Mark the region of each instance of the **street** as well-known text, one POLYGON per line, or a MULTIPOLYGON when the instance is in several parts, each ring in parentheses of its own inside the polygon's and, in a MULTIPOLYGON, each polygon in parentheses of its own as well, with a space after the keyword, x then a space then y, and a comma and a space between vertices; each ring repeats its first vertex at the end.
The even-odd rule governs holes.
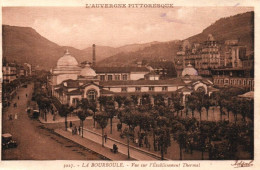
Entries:
POLYGON ((103 158, 103 157, 84 148, 69 140, 55 134, 52 129, 48 129, 38 121, 30 119, 27 114, 26 109, 28 100, 31 99, 32 85, 28 85, 28 88, 20 88, 18 91, 19 101, 17 95, 12 101, 11 106, 7 108, 2 117, 2 133, 11 133, 13 136, 13 140, 16 140, 18 145, 17 148, 6 149, 2 151, 2 160, 99 160, 103 158), (13 114, 13 120, 9 120, 8 115, 13 114), (14 109, 13 105, 16 101, 18 107, 14 109), (15 112, 17 115, 17 119, 14 119, 15 112), (26 98, 26 92, 29 95, 26 98))

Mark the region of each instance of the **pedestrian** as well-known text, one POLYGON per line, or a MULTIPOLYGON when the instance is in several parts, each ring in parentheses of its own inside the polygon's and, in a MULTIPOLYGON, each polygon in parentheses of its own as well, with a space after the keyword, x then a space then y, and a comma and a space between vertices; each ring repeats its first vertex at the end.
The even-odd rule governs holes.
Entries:
POLYGON ((104 134, 105 144, 107 140, 107 133, 104 134))
POLYGON ((18 119, 18 116, 16 112, 15 115, 15 119, 18 119))
POLYGON ((18 95, 18 99, 19 101, 19 97, 18 95))
POLYGON ((79 135, 80 135, 81 129, 80 125, 78 128, 79 135))
POLYGON ((26 94, 26 99, 27 97, 27 92, 26 94))
POLYGON ((74 134, 77 134, 77 130, 78 132, 76 125, 74 128, 74 134))
POLYGON ((72 121, 70 121, 70 128, 72 128, 72 121))
POLYGON ((146 135, 144 139, 144 144, 146 145, 146 149, 148 146, 148 139, 146 135))
POLYGON ((56 114, 54 114, 53 117, 53 121, 57 120, 56 119, 56 114))
POLYGON ((8 116, 9 120, 12 120, 12 114, 9 114, 8 116))
POLYGON ((138 146, 138 143, 139 141, 137 137, 135 140, 136 145, 138 146))

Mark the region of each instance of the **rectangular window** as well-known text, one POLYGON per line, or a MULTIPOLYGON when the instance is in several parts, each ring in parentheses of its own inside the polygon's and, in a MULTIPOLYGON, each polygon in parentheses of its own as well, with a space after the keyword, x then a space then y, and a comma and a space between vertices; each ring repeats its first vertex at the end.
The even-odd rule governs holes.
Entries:
POLYGON ((141 91, 141 87, 136 87, 135 90, 136 92, 140 92, 141 91))
POLYGON ((111 81, 112 79, 112 75, 108 75, 108 81, 111 81))
POLYGON ((126 74, 122 76, 123 81, 124 80, 127 80, 127 75, 126 74))
POLYGON ((121 90, 121 92, 127 92, 127 87, 122 87, 121 90))
POLYGON ((229 80, 225 80, 225 84, 228 84, 229 82, 229 80))
POLYGON ((105 81, 105 75, 100 75, 100 81, 105 81))
POLYGON ((167 86, 163 86, 165 87, 162 87, 162 91, 168 91, 168 87, 167 86))
POLYGON ((120 75, 115 75, 115 80, 120 80, 120 75))
POLYGON ((149 91, 154 91, 154 87, 149 87, 149 91))

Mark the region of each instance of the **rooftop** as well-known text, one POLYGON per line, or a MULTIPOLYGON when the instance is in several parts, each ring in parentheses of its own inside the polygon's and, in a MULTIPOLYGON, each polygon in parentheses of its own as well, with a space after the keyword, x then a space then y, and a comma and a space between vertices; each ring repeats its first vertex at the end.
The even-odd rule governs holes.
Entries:
POLYGON ((175 78, 177 79, 160 80, 135 80, 119 81, 101 81, 100 84, 102 86, 113 86, 124 85, 128 86, 141 85, 153 86, 154 85, 185 85, 185 84, 181 79, 175 78))
POLYGON ((96 67, 92 68, 97 72, 95 73, 123 73, 138 72, 149 72, 149 70, 145 67, 96 67))

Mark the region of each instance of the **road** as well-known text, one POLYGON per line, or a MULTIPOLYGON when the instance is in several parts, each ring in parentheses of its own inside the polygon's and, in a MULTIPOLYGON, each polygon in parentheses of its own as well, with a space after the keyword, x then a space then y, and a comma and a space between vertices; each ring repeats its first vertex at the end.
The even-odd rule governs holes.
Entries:
POLYGON ((17 148, 7 149, 2 151, 2 160, 100 160, 103 158, 101 156, 86 149, 69 140, 55 134, 52 129, 48 129, 38 121, 30 119, 27 115, 25 110, 27 106, 27 102, 31 97, 32 85, 30 85, 26 88, 22 88, 18 90, 19 101, 17 95, 13 100, 11 106, 3 113, 2 122, 2 133, 10 133, 13 135, 13 139, 16 140, 18 145, 17 148), (17 119, 11 120, 7 119, 9 114, 13 114, 17 113, 18 117, 17 119), (14 109, 13 104, 15 102, 17 102, 18 107, 14 109), (30 96, 26 97, 26 93, 30 96))

